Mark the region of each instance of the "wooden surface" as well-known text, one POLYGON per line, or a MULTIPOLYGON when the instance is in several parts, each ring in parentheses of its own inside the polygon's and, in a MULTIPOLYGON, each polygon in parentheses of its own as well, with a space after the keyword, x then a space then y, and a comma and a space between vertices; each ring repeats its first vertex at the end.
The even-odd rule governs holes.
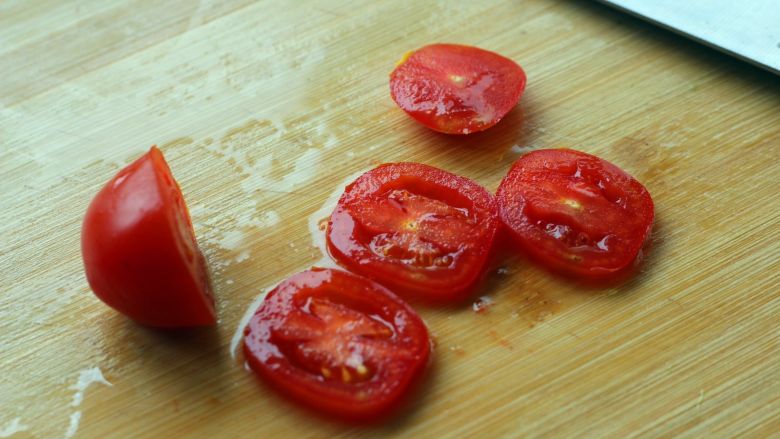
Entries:
POLYGON ((20 1, 0 2, 0 436, 29 437, 495 437, 754 436, 780 435, 780 115, 780 79, 594 3, 583 1, 395 1, 209 2, 139 0, 122 2, 20 1), (655 199, 657 219, 652 244, 639 275, 623 285, 589 290, 549 274, 521 258, 503 259, 478 295, 489 295, 496 303, 486 314, 473 313, 470 304, 451 309, 419 308, 438 344, 429 378, 409 409, 384 426, 354 428, 319 419, 278 398, 243 368, 243 358, 231 356, 231 341, 247 308, 264 289, 322 259, 315 224, 328 214, 322 206, 349 178, 381 162, 405 160, 428 163, 471 178, 494 190, 512 162, 526 149, 564 146, 594 153, 621 166, 645 184, 655 199), (89 200, 108 179, 154 144, 160 145, 185 193, 199 240, 211 266, 219 316, 217 329, 169 335, 139 327, 103 305, 90 293, 82 269, 79 247, 80 222, 89 200), (420 127, 395 107, 388 93, 388 73, 405 51, 433 42, 467 43, 493 50, 518 61, 528 72, 528 86, 519 106, 494 129, 465 138, 439 135, 420 127))

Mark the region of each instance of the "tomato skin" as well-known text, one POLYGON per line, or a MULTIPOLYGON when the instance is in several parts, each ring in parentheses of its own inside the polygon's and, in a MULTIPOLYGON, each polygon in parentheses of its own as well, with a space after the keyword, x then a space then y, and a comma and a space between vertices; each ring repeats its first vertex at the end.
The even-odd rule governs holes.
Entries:
POLYGON ((578 151, 565 149, 548 149, 530 152, 516 161, 499 186, 497 196, 501 219, 521 249, 548 269, 585 280, 595 280, 612 278, 627 271, 633 264, 650 234, 654 217, 654 206, 651 196, 644 186, 620 168, 598 157, 578 151))
POLYGON ((244 330, 244 353, 250 367, 267 383, 288 398, 320 413, 353 422, 371 422, 386 418, 397 410, 406 395, 421 378, 429 360, 431 346, 426 326, 412 308, 388 290, 366 278, 343 271, 316 267, 289 277, 269 293, 244 330), (355 370, 349 361, 360 362, 355 370), (366 373, 362 380, 356 370, 366 373), (368 335, 354 329, 362 327, 368 335))
POLYGON ((386 286, 396 293, 408 298, 431 303, 449 303, 461 301, 468 297, 483 278, 500 223, 494 198, 480 185, 470 180, 433 167, 417 163, 390 163, 378 167, 364 174, 346 188, 329 221, 326 236, 328 250, 338 263, 352 271, 368 277, 386 286), (405 204, 394 210, 389 204, 400 204, 390 197, 400 191, 411 194, 400 202, 405 204), (388 237, 385 248, 377 250, 377 238, 388 237), (460 212, 464 218, 447 218, 460 212))
POLYGON ((198 249, 191 223, 181 192, 161 153, 155 146, 150 151, 122 170, 102 188, 89 205, 82 227, 81 242, 82 253, 87 279, 95 295, 109 306, 143 325, 165 328, 207 326, 215 324, 215 314, 205 259, 198 249))
POLYGON ((525 88, 526 76, 521 67, 513 61, 495 53, 475 47, 452 44, 433 44, 421 48, 406 56, 390 75, 391 96, 398 106, 418 122, 436 131, 449 134, 467 134, 484 130, 498 123, 518 102, 525 88))

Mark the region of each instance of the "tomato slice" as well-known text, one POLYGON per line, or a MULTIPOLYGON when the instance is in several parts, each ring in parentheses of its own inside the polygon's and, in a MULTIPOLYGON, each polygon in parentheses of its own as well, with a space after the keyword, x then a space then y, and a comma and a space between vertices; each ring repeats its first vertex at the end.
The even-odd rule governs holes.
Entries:
POLYGON ((609 277, 629 267, 636 258, 651 230, 654 214, 654 206, 650 195, 643 185, 615 165, 592 155, 568 149, 549 149, 530 152, 516 161, 498 188, 497 195, 501 219, 508 227, 523 250, 549 268, 583 278, 600 278, 609 277))
POLYGON ((442 302, 462 300, 470 294, 484 273, 497 230, 500 224, 494 199, 482 186, 470 180, 430 166, 416 163, 384 164, 364 174, 347 187, 329 221, 326 237, 329 251, 340 264, 353 271, 378 281, 397 293, 426 301, 442 302))
POLYGON ((183 196, 162 154, 155 146, 149 152, 122 170, 102 188, 90 204, 83 222, 81 240, 82 253, 87 279, 95 295, 111 307, 142 324, 157 327, 181 327, 214 325, 215 313, 205 259, 198 247, 183 196))
POLYGON ((385 288, 363 277, 339 270, 314 268, 286 279, 268 294, 244 331, 244 351, 250 367, 261 377, 284 395, 299 403, 323 413, 347 420, 370 421, 386 417, 396 409, 412 386, 422 375, 430 354, 430 342, 425 325, 413 309, 385 288))
POLYGON ((467 134, 484 130, 498 123, 518 102, 525 86, 526 76, 521 67, 513 61, 493 52, 474 47, 451 44, 433 44, 421 48, 407 55, 390 75, 391 96, 398 106, 419 122, 436 131, 451 134, 467 134))

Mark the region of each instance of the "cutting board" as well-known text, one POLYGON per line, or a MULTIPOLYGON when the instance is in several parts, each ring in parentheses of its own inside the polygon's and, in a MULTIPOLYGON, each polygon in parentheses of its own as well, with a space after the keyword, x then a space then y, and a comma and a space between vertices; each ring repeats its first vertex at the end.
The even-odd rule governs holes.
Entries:
POLYGON ((780 433, 780 97, 778 78, 599 5, 583 1, 346 1, 86 2, 40 0, 0 2, 0 364, 0 437, 323 437, 487 437, 766 436, 780 433), (473 301, 484 295, 495 304, 478 314, 469 303, 445 308, 416 306, 435 338, 435 358, 424 383, 401 414, 381 425, 356 427, 324 420, 278 397, 244 367, 236 335, 262 293, 286 277, 323 261, 319 224, 347 182, 381 162, 420 161, 473 179, 493 191, 514 160, 530 149, 572 147, 614 162, 646 185, 655 200, 657 221, 639 273, 622 283, 592 289, 547 272, 519 254, 500 257, 473 301), (199 241, 210 265, 220 323, 214 329, 168 333, 140 327, 97 301, 85 281, 79 249, 80 224, 89 200, 108 179, 155 144, 160 146, 184 192, 199 241), (436 134, 416 124, 394 105, 388 93, 388 74, 404 52, 432 42, 464 43, 492 50, 518 61, 528 73, 528 88, 519 105, 493 129, 463 138, 436 134))

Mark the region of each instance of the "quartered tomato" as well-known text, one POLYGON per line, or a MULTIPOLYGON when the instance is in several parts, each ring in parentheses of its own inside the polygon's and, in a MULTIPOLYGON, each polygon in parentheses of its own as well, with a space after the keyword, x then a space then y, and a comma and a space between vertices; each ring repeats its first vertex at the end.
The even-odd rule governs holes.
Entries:
POLYGON ((390 75, 391 96, 401 109, 419 122, 431 129, 448 134, 467 134, 487 129, 499 122, 517 103, 525 87, 526 75, 520 66, 513 61, 495 53, 474 47, 451 44, 433 44, 419 49, 407 55, 390 75))
POLYGON ((157 327, 180 327, 214 325, 215 314, 205 260, 197 246, 188 212, 181 191, 161 153, 155 146, 149 152, 122 170, 102 188, 89 205, 82 227, 81 246, 88 281, 94 293, 106 304, 142 324, 157 327))
POLYGON ((272 386, 291 399, 325 414, 347 420, 360 421, 376 420, 392 413, 402 401, 404 396, 423 374, 430 354, 430 342, 425 325, 412 308, 385 288, 363 277, 339 270, 314 268, 288 278, 268 294, 244 331, 244 351, 250 367, 272 386))
POLYGON ((416 163, 384 164, 364 174, 347 187, 329 221, 326 238, 329 251, 338 262, 349 269, 378 281, 395 292, 411 298, 440 302, 461 300, 468 296, 484 273, 497 230, 500 223, 494 199, 482 186, 470 180, 430 166, 416 163))
POLYGON ((501 219, 508 227, 524 251, 549 268, 583 278, 601 278, 608 277, 631 266, 649 235, 654 217, 653 201, 644 186, 625 172, 609 162, 582 152, 564 149, 552 149, 530 152, 517 160, 499 186, 497 194, 501 219))

